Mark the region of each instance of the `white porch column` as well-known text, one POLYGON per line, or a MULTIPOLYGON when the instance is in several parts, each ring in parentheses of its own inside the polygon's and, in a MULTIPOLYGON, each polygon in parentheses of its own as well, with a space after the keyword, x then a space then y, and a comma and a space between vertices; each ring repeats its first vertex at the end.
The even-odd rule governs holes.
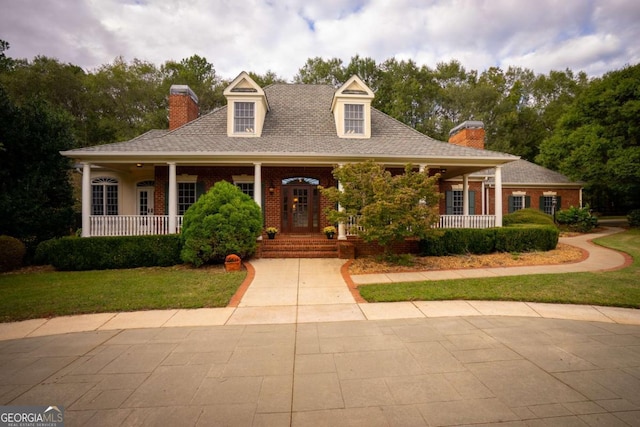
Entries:
MULTIPOLYGON (((261 163, 254 163, 254 200, 260 208, 264 216, 264 210, 262 202, 262 188, 261 167, 261 163)), ((257 238, 258 242, 262 240, 262 234, 257 238)))
POLYGON ((468 174, 464 174, 463 177, 463 215, 464 227, 469 229, 469 224, 470 220, 469 215, 470 210, 469 207, 469 191, 468 178, 469 178, 468 174))
POLYGON ((262 211, 262 188, 261 167, 261 163, 254 163, 254 201, 259 205, 262 211))
POLYGON ((463 214, 464 216, 468 216, 470 211, 469 206, 469 191, 468 178, 469 178, 468 174, 464 174, 466 175, 463 175, 463 214))
POLYGON ((81 237, 90 237, 91 235, 90 225, 92 188, 91 187, 91 163, 83 163, 82 188, 82 196, 81 200, 82 210, 82 226, 81 237))
MULTIPOLYGON (((347 240, 346 232, 346 228, 344 222, 339 222, 338 227, 338 240, 347 240)), ((338 180, 338 189, 341 193, 343 191, 343 187, 342 183, 338 180)), ((343 209, 339 203, 338 206, 338 211, 343 211, 343 209)), ((343 165, 338 163, 338 167, 342 167, 343 165)))
POLYGON ((177 187, 176 162, 168 162, 169 169, 168 202, 168 234, 175 234, 177 230, 177 202, 178 196, 177 191, 178 191, 177 187))
POLYGON ((502 179, 501 166, 496 166, 495 171, 495 193, 494 197, 495 201, 495 207, 496 227, 502 227, 502 220, 503 216, 502 209, 503 211, 502 202, 502 179))

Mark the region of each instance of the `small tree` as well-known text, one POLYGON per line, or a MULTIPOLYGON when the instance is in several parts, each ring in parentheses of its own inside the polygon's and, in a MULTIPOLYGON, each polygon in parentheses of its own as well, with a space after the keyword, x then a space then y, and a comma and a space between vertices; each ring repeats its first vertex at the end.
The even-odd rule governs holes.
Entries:
POLYGON ((224 181, 220 181, 215 185, 185 212, 182 233, 184 245, 181 254, 182 260, 197 266, 210 262, 222 262, 227 255, 236 254, 243 258, 253 254, 257 246, 257 237, 261 234, 262 224, 262 215, 260 207, 247 195, 234 185, 224 181))
POLYGON ((429 177, 427 173, 415 171, 412 165, 406 165, 404 174, 393 175, 382 166, 372 161, 347 165, 334 169, 333 175, 342 185, 342 191, 336 188, 323 188, 322 193, 333 203, 340 204, 341 210, 333 209, 327 210, 327 217, 332 222, 345 222, 350 216, 360 216, 358 234, 366 242, 376 241, 390 251, 390 243, 403 241, 407 237, 423 238, 432 230, 431 226, 439 220, 438 203, 441 196, 437 189, 438 175, 429 177))

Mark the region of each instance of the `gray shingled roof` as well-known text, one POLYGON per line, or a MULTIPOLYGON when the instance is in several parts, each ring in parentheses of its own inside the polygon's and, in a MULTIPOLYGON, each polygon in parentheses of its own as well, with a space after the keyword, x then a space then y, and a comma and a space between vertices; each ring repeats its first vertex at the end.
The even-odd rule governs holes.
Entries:
MULTIPOLYGON (((521 159, 519 160, 502 165, 502 181, 503 185, 516 184, 525 184, 530 185, 534 184, 557 185, 575 184, 579 186, 584 183, 573 181, 564 175, 525 160, 521 159)), ((495 169, 488 169, 471 174, 479 176, 489 176, 489 182, 493 183, 493 177, 495 173, 495 169)))
POLYGON ((110 153, 121 155, 128 153, 159 155, 163 153, 201 153, 209 155, 223 155, 236 154, 250 156, 258 153, 272 155, 339 156, 371 157, 451 158, 499 159, 503 162, 517 158, 506 153, 462 147, 433 139, 420 133, 372 107, 372 130, 370 139, 344 139, 337 136, 333 114, 330 110, 335 88, 323 85, 276 84, 264 88, 270 108, 265 120, 262 136, 257 138, 227 137, 227 106, 217 109, 173 131, 151 131, 129 141, 83 148, 63 153, 71 157, 95 154, 106 155, 110 153))

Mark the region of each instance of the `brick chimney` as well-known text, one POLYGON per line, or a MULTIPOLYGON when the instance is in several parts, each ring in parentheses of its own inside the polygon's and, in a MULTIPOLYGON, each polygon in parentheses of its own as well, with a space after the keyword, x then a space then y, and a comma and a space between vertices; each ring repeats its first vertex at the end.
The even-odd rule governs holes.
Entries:
POLYGON ((483 121, 465 121, 451 130, 449 134, 449 143, 479 149, 484 149, 485 139, 485 133, 483 121))
POLYGON ((169 130, 173 130, 197 118, 199 114, 198 99, 194 92, 186 85, 173 85, 170 87, 169 104, 169 130))

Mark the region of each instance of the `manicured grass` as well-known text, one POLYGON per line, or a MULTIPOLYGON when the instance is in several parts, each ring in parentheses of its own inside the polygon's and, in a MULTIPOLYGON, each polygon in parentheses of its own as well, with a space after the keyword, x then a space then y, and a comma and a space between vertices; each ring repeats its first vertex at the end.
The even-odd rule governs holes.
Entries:
POLYGON ((75 272, 47 272, 0 275, 0 321, 4 322, 47 317, 89 313, 130 311, 158 309, 216 307, 225 307, 246 276, 246 271, 226 273, 223 267, 200 269, 190 269, 182 267, 171 267, 167 268, 146 268, 122 270, 89 271, 75 272))
POLYGON ((370 302, 410 301, 416 300, 494 300, 579 304, 640 308, 640 229, 634 229, 597 239, 595 243, 627 253, 635 259, 631 266, 617 271, 538 275, 511 277, 414 282, 360 286, 359 290, 362 297, 370 302))

